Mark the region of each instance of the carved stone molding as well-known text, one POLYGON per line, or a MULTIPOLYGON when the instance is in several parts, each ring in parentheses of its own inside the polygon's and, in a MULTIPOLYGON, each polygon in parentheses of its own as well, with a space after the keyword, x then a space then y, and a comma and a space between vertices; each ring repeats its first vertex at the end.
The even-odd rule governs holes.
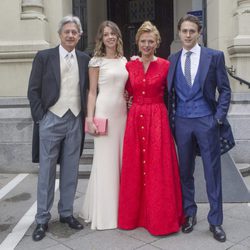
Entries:
POLYGON ((14 42, 12 41, 0 42, 0 64, 2 64, 8 62, 26 61, 27 60, 31 61, 34 57, 38 50, 48 49, 49 47, 49 43, 45 41, 41 40, 36 40, 32 41, 20 41, 14 42))
POLYGON ((250 0, 238 0, 238 6, 250 6, 250 0))
POLYGON ((234 14, 234 20, 236 23, 237 31, 235 37, 233 38, 231 43, 228 49, 229 54, 232 55, 239 54, 250 53, 250 29, 249 25, 250 19, 250 0, 238 0, 237 3, 237 8, 234 14))
POLYGON ((21 15, 21 19, 39 19, 43 20, 47 18, 45 17, 44 12, 44 5, 43 0, 22 0, 22 6, 21 4, 22 10, 21 15))

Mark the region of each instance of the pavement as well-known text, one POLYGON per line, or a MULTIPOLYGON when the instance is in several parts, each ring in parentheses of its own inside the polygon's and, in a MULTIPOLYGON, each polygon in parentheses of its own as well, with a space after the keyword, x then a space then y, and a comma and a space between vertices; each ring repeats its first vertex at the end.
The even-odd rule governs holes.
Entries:
MULTIPOLYGON (((132 250, 136 249, 141 250, 157 250, 161 249, 178 250, 194 250, 198 249, 207 250, 227 249, 236 250, 250 250, 250 203, 224 203, 224 222, 223 226, 227 236, 227 240, 224 244, 213 239, 212 234, 209 230, 206 217, 210 206, 206 203, 199 203, 197 216, 198 222, 192 233, 188 234, 178 233, 166 236, 156 237, 149 234, 145 229, 141 228, 129 231, 118 230, 120 229, 96 231, 90 229, 90 225, 83 222, 85 226, 84 230, 78 231, 71 229, 66 225, 58 222, 57 203, 60 195, 57 188, 55 192, 55 201, 52 210, 52 218, 49 224, 49 229, 44 239, 38 242, 34 242, 31 236, 35 226, 34 221, 34 217, 36 210, 36 192, 37 174, 0 174, 0 250, 9 250, 13 249, 20 250, 38 249, 55 250, 67 250, 71 249, 88 250, 120 250, 124 249, 132 250)), ((83 201, 88 181, 88 179, 79 179, 79 181, 74 206, 75 210, 74 215, 77 217, 83 201)), ((250 181, 250 176, 245 180, 250 181)))

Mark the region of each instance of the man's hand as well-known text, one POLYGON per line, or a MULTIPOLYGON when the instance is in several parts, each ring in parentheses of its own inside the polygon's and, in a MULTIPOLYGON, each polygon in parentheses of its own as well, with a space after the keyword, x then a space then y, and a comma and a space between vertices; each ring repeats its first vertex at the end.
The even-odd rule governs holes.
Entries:
POLYGON ((133 55, 131 58, 130 56, 130 60, 133 61, 140 58, 139 56, 133 55))

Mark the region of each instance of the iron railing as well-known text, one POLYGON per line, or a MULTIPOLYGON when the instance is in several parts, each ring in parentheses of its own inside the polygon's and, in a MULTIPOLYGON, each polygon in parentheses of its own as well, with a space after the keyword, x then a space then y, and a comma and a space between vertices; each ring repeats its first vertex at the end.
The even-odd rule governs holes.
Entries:
POLYGON ((239 82, 241 85, 244 84, 248 86, 249 89, 250 87, 250 82, 247 81, 235 75, 235 68, 234 70, 233 66, 229 67, 226 67, 228 74, 233 78, 238 81, 239 81, 239 82))

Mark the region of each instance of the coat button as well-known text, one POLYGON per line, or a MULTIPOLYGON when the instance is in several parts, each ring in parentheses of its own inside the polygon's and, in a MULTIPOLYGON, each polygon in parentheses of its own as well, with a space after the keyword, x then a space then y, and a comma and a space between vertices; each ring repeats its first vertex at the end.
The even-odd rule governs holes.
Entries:
POLYGON ((142 95, 145 95, 147 93, 144 91, 142 91, 142 95))

